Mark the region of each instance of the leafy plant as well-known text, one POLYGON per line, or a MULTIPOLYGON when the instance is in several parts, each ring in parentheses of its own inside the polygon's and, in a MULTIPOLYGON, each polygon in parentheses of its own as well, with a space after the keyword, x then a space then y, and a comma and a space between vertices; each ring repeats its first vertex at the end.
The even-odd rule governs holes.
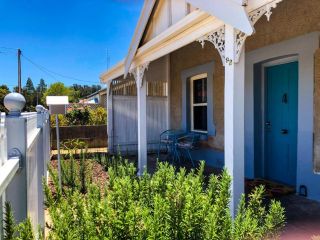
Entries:
MULTIPOLYGON (((66 115, 63 115, 59 114, 58 116, 59 122, 59 126, 67 126, 88 125, 105 125, 107 122, 107 116, 106 109, 102 107, 97 107, 96 109, 92 109, 83 105, 79 104, 80 105, 73 105, 72 109, 68 111, 66 115)), ((50 119, 50 122, 52 127, 56 125, 55 118, 56 117, 52 115, 50 119)))
POLYGON ((26 221, 25 221, 21 223, 17 226, 17 230, 18 236, 14 239, 19 240, 34 240, 35 238, 34 231, 33 233, 32 226, 30 218, 27 218, 26 221))
MULTIPOLYGON (((275 237, 284 224, 284 210, 278 201, 271 201, 270 206, 265 206, 263 199, 264 191, 262 187, 257 188, 249 197, 247 203, 243 195, 238 208, 238 213, 235 219, 231 218, 229 206, 231 179, 226 170, 219 176, 212 175, 208 180, 204 177, 204 163, 196 170, 188 172, 183 168, 177 169, 167 163, 159 163, 156 172, 152 175, 146 172, 140 177, 136 176, 137 171, 134 165, 120 156, 112 157, 102 156, 96 158, 104 167, 108 171, 109 179, 104 185, 86 182, 86 192, 79 186, 74 190, 70 187, 65 188, 62 195, 57 195, 45 188, 46 201, 52 222, 49 238, 54 239, 185 239, 222 239, 229 240, 259 239, 275 237)), ((76 168, 76 176, 80 175, 81 168, 76 168)), ((58 182, 54 180, 54 186, 58 182)))
POLYGON ((15 223, 13 214, 11 206, 9 202, 5 202, 5 210, 3 222, 4 238, 4 240, 13 240, 14 238, 15 227, 15 223))
POLYGON ((39 226, 38 234, 37 238, 33 231, 31 221, 29 218, 17 225, 15 223, 12 208, 9 202, 5 202, 5 210, 3 222, 4 222, 3 226, 4 234, 4 240, 40 240, 44 239, 43 232, 41 228, 39 226))
POLYGON ((89 125, 102 125, 107 124, 107 113, 106 108, 100 107, 99 107, 95 109, 90 109, 89 112, 89 125))

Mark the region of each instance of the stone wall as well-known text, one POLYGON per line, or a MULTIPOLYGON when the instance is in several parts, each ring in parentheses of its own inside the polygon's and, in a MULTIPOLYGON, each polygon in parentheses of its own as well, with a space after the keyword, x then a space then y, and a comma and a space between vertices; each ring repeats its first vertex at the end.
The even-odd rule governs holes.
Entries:
POLYGON ((318 49, 315 54, 315 71, 314 92, 314 169, 316 172, 320 172, 320 49, 318 49))
MULTIPOLYGON (((194 42, 170 54, 171 70, 170 90, 171 100, 170 110, 171 118, 171 128, 181 128, 182 113, 181 109, 182 103, 181 90, 181 72, 186 69, 194 67, 211 61, 215 62, 213 89, 213 99, 214 97, 213 108, 214 120, 216 127, 216 136, 209 136, 208 144, 214 148, 223 150, 224 146, 224 67, 222 66, 221 59, 216 49, 209 43, 205 44, 204 50, 199 43, 194 42)), ((273 12, 269 23, 264 15, 255 25, 256 32, 253 36, 249 37, 246 42, 246 52, 269 45, 289 39, 308 33, 316 31, 320 31, 320 7, 319 0, 283 0, 273 12)))

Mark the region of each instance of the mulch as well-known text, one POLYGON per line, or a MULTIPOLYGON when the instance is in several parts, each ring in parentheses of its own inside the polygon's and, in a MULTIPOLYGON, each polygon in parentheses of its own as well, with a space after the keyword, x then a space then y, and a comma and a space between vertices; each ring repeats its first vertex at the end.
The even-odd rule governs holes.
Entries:
MULTIPOLYGON (((87 167, 88 171, 92 177, 92 182, 98 185, 99 186, 104 186, 109 180, 109 176, 102 165, 97 162, 93 160, 88 161, 86 160, 87 167)), ((58 161, 56 160, 52 160, 51 159, 50 164, 54 169, 57 169, 58 167, 58 161)), ((50 177, 49 178, 48 184, 50 188, 54 193, 54 185, 50 177)), ((76 160, 76 163, 79 164, 79 160, 76 160)), ((65 160, 63 161, 67 161, 69 160, 65 160)))
POLYGON ((274 182, 269 180, 257 178, 258 179, 246 179, 245 182, 246 192, 251 193, 254 189, 254 188, 259 186, 262 185, 265 187, 265 197, 272 198, 277 198, 282 196, 289 195, 295 193, 295 188, 290 186, 289 186, 279 183, 274 182))

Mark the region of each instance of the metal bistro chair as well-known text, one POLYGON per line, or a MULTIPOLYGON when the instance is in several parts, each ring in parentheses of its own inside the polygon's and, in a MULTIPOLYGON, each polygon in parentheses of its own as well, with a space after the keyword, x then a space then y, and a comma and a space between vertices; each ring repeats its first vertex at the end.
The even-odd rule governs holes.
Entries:
POLYGON ((160 135, 160 137, 158 149, 158 159, 160 159, 160 154, 162 147, 165 147, 166 153, 170 153, 173 154, 174 144, 174 135, 173 130, 164 130, 160 135))
POLYGON ((191 151, 192 151, 198 148, 199 148, 200 135, 192 132, 191 132, 186 135, 177 139, 177 143, 176 141, 175 146, 176 150, 175 151, 177 155, 177 157, 180 163, 180 155, 185 158, 190 160, 194 168, 195 166, 195 164, 193 158, 192 160, 191 151))
POLYGON ((166 152, 168 155, 166 159, 168 159, 170 156, 174 162, 176 156, 177 156, 175 144, 176 144, 178 138, 184 134, 185 133, 181 130, 174 130, 170 129, 161 133, 160 136, 158 151, 158 158, 160 161, 160 155, 161 149, 165 148, 166 152))

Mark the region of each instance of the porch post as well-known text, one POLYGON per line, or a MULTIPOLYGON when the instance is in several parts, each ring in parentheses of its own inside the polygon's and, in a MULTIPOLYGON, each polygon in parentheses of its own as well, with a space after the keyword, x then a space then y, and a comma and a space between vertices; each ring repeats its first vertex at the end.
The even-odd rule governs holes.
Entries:
POLYGON ((144 71, 148 68, 148 63, 142 65, 137 67, 131 72, 134 76, 136 82, 137 90, 137 107, 138 129, 138 176, 142 175, 144 170, 147 168, 147 83, 144 75, 144 71))
POLYGON ((245 71, 245 54, 243 50, 239 59, 236 63, 235 61, 236 57, 236 44, 237 34, 236 29, 229 25, 226 25, 225 30, 225 111, 224 118, 225 140, 225 167, 232 178, 231 189, 231 195, 230 208, 232 217, 235 217, 238 204, 242 193, 244 193, 244 93, 245 71))
POLYGON ((113 132, 113 98, 111 86, 112 86, 112 81, 111 81, 107 83, 107 122, 107 134, 108 152, 114 153, 113 144, 113 137, 114 139, 113 132))

